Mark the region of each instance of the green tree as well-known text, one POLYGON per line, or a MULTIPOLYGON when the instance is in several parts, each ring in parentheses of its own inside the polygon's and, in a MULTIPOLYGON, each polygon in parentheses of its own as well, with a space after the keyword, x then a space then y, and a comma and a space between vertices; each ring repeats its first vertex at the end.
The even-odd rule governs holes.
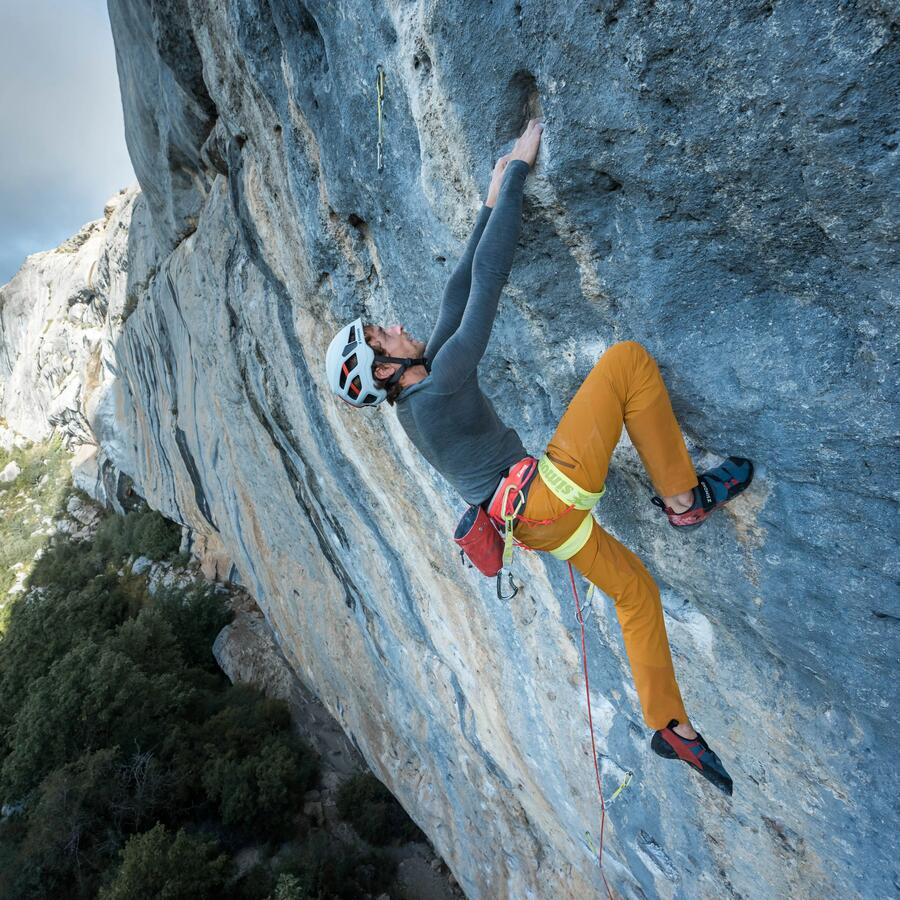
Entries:
MULTIPOLYGON (((212 658, 211 643, 231 615, 222 597, 205 586, 160 591, 150 598, 144 578, 115 574, 124 557, 138 553, 157 557, 177 550, 178 529, 148 511, 103 521, 94 543, 57 540, 34 569, 29 599, 12 604, 8 630, 0 639, 0 801, 26 801, 24 813, 0 822, 0 898, 87 900, 104 884, 105 897, 229 897, 233 900, 254 900, 272 893, 275 876, 263 865, 231 882, 229 864, 214 845, 176 829, 202 820, 238 846, 247 835, 280 838, 290 831, 304 793, 318 778, 317 755, 294 735, 286 705, 245 686, 229 686, 212 658)), ((292 873, 306 898, 353 897, 387 884, 389 863, 375 856, 363 857, 320 836, 304 852, 308 874, 292 873)), ((281 890, 291 897, 298 885, 286 878, 281 890)))
POLYGON ((314 751, 292 734, 288 710, 285 703, 263 698, 255 689, 237 685, 226 694, 224 706, 203 725, 204 762, 200 776, 206 793, 224 824, 272 837, 280 836, 287 832, 301 803, 303 794, 318 778, 318 762, 314 751))
POLYGON ((118 561, 127 556, 145 556, 155 561, 162 560, 175 555, 179 550, 181 533, 180 526, 167 520, 156 511, 145 509, 129 513, 123 517, 111 515, 104 519, 97 528, 93 541, 95 550, 107 559, 118 561))
POLYGON ((142 671, 129 656, 117 649, 86 641, 54 663, 47 674, 39 678, 31 685, 10 729, 10 749, 0 770, 0 796, 18 799, 38 784, 50 771, 85 752, 111 746, 154 748, 165 745, 172 721, 186 717, 198 699, 197 690, 176 673, 148 674, 142 671))
POLYGON ((207 671, 220 674, 220 670, 212 652, 213 642, 223 627, 231 621, 233 615, 224 598, 213 586, 199 583, 187 589, 163 589, 158 591, 154 599, 154 606, 169 624, 178 642, 184 660, 187 665, 200 667, 207 671))
POLYGON ((119 812, 127 791, 121 780, 114 750, 104 749, 83 756, 53 771, 40 784, 27 812, 25 833, 20 843, 14 866, 0 876, 0 892, 3 896, 48 897, 90 897, 94 895, 99 874, 109 865, 122 841, 119 812))
POLYGON ((232 863, 213 841, 208 841, 180 830, 174 835, 160 823, 148 831, 131 838, 121 852, 121 863, 109 883, 100 890, 97 900, 207 900, 219 900, 226 895, 227 885, 233 874, 232 863))
MULTIPOLYGON (((119 588, 116 577, 97 574, 84 587, 70 591, 60 584, 50 584, 42 592, 31 595, 27 601, 18 601, 13 606, 6 631, 0 639, 0 735, 9 728, 30 687, 38 678, 46 675, 53 663, 79 644, 87 640, 100 641, 135 611, 134 598, 119 588)), ((4 754, 4 745, 0 739, 0 759, 4 754)))
POLYGON ((279 876, 273 892, 267 900, 308 900, 309 896, 303 889, 300 879, 294 875, 284 873, 279 876))
POLYGON ((365 894, 377 895, 388 888, 396 873, 396 864, 382 851, 363 853, 320 830, 313 830, 300 847, 288 853, 279 866, 279 880, 285 875, 292 875, 297 880, 290 882, 292 890, 299 886, 301 898, 336 900, 355 900, 365 894))

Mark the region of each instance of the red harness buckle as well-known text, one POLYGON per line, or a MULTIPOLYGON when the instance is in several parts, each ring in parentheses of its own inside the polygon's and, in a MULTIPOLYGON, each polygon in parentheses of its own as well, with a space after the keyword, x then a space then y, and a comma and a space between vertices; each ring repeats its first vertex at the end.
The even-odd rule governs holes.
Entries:
POLYGON ((506 516, 520 514, 524 511, 523 492, 528 486, 538 470, 538 460, 534 457, 528 456, 511 466, 509 473, 499 484, 488 506, 488 516, 502 527, 506 516))

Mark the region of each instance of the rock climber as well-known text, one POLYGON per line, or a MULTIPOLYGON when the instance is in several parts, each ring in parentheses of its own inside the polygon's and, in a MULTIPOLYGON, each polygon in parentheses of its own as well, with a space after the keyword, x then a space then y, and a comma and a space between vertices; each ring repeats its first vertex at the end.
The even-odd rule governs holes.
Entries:
MULTIPOLYGON (((589 510, 602 492, 613 450, 625 426, 659 495, 653 498, 675 528, 693 528, 751 484, 752 462, 735 456, 697 477, 655 360, 639 343, 625 341, 612 345, 601 357, 573 397, 547 447, 539 469, 522 488, 513 534, 517 542, 570 561, 581 574, 614 601, 645 722, 654 731, 650 747, 661 757, 684 761, 726 794, 732 794, 732 780, 719 759, 689 721, 675 677, 658 588, 640 559, 600 527, 589 510), (589 499, 573 506, 573 497, 589 499)), ((488 193, 463 254, 446 284, 436 324, 427 343, 412 337, 401 324, 385 328, 356 319, 340 330, 329 346, 326 358, 327 377, 334 392, 354 407, 376 406, 387 399, 412 443, 470 505, 489 510, 517 464, 528 456, 516 431, 503 423, 478 384, 477 369, 488 343, 502 290, 508 278, 520 231, 524 184, 538 153, 544 124, 532 118, 510 152, 499 159, 494 167, 488 193)))

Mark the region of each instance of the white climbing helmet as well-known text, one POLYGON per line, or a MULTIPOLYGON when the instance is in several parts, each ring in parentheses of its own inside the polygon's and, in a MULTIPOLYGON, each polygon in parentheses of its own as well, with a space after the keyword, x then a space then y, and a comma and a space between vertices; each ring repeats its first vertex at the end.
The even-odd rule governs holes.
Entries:
POLYGON ((378 405, 386 399, 387 391, 375 384, 372 368, 377 356, 365 340, 362 319, 358 318, 342 328, 330 343, 326 356, 326 366, 328 382, 333 391, 347 403, 357 408, 378 405))

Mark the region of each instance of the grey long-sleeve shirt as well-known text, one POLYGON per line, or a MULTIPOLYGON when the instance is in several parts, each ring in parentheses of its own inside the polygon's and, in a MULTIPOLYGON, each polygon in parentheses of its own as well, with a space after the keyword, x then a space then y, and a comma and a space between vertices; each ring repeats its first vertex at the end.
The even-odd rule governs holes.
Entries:
POLYGON ((476 370, 487 346, 502 290, 508 278, 520 230, 523 186, 530 167, 523 159, 508 163, 494 210, 483 205, 463 255, 446 285, 437 322, 424 351, 432 371, 425 379, 403 390, 397 400, 397 413, 401 426, 424 457, 472 505, 489 500, 501 477, 512 464, 527 455, 518 434, 500 420, 491 401, 481 392, 476 370))

